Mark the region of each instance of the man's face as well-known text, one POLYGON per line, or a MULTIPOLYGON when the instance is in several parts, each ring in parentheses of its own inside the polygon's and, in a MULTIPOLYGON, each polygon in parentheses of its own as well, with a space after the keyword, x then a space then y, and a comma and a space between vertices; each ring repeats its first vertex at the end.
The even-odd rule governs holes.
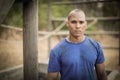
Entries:
POLYGON ((85 14, 81 12, 75 12, 73 13, 72 13, 68 20, 66 24, 70 32, 70 35, 75 37, 79 37, 84 35, 85 30, 87 26, 87 23, 85 19, 85 14))

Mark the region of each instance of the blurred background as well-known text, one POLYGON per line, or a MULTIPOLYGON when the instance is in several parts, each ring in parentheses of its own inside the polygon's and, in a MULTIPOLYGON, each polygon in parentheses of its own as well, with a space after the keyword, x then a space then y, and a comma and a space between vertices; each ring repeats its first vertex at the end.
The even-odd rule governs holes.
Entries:
MULTIPOLYGON (((120 40, 119 42, 120 36, 120 11, 119 6, 120 2, 117 0, 101 0, 103 1, 97 0, 59 0, 38 0, 38 26, 39 30, 38 35, 38 61, 39 63, 47 65, 48 63, 49 57, 49 53, 50 49, 54 47, 57 43, 68 35, 68 31, 65 25, 65 20, 67 16, 70 11, 76 8, 81 9, 85 11, 86 17, 86 19, 88 23, 88 27, 85 33, 85 35, 91 37, 99 42, 102 46, 104 53, 106 61, 105 64, 107 70, 111 72, 113 72, 113 76, 111 80, 114 78, 114 80, 120 80, 120 40)), ((14 2, 8 11, 3 16, 4 18, 1 17, 2 16, 2 12, 0 12, 1 21, 0 24, 0 74, 1 74, 6 71, 12 70, 20 68, 23 64, 23 30, 22 32, 23 26, 23 8, 22 1, 20 0, 15 0, 14 2)), ((2 7, 8 2, 4 2, 4 4, 1 4, 3 0, 1 0, 0 7, 0 11, 1 11, 3 10, 4 12, 6 11, 8 7, 4 7, 4 9, 2 7)), ((14 80, 12 79, 7 79, 6 76, 3 79, 0 75, 0 80, 14 80)), ((19 80, 16 77, 15 80, 19 80)))

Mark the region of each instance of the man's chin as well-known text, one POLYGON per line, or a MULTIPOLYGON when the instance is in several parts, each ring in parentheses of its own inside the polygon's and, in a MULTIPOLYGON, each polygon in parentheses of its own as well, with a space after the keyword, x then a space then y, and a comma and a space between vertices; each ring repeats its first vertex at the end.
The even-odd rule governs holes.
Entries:
POLYGON ((82 37, 84 35, 79 34, 77 34, 73 36, 77 37, 82 37))

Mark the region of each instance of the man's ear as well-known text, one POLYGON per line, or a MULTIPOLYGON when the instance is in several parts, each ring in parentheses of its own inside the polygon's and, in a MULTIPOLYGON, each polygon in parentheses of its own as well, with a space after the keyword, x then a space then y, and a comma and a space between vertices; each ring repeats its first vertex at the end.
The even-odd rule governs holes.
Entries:
POLYGON ((65 23, 68 28, 68 20, 65 20, 65 23))
POLYGON ((86 26, 85 26, 87 29, 87 22, 86 20, 85 23, 86 26))

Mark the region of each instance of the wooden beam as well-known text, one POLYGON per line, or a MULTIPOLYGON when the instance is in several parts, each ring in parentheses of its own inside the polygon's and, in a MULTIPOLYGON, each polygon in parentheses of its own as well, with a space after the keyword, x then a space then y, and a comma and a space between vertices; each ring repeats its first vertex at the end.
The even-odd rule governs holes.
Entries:
MULTIPOLYGON (((88 35, 119 35, 119 32, 117 31, 86 31, 85 34, 88 35)), ((49 32, 43 31, 39 31, 39 35, 45 35, 47 37, 45 38, 49 38, 47 36, 51 35, 52 37, 52 35, 55 36, 62 35, 60 36, 65 36, 69 34, 69 31, 56 31, 58 32, 54 31, 56 32, 53 31, 49 32)), ((42 38, 43 38, 43 37, 42 36, 42 38)))
POLYGON ((67 5, 80 4, 85 4, 98 3, 103 3, 108 2, 106 3, 111 2, 119 2, 117 1, 105 0, 98 0, 94 1, 73 1, 61 2, 51 2, 52 5, 67 5))
MULTIPOLYGON (((90 17, 92 18, 88 17, 85 19, 88 21, 98 20, 99 21, 105 21, 116 20, 116 21, 120 20, 120 17, 93 17, 95 18, 90 17)), ((51 21, 64 21, 68 18, 51 18, 51 21)))
POLYGON ((16 0, 9 0, 9 3, 8 0, 0 0, 0 25, 2 23, 9 11, 15 1, 16 0))
POLYGON ((24 67, 24 80, 38 80, 38 48, 37 44, 38 40, 38 0, 31 0, 27 2, 23 2, 23 59, 24 65, 23 63, 24 67))

